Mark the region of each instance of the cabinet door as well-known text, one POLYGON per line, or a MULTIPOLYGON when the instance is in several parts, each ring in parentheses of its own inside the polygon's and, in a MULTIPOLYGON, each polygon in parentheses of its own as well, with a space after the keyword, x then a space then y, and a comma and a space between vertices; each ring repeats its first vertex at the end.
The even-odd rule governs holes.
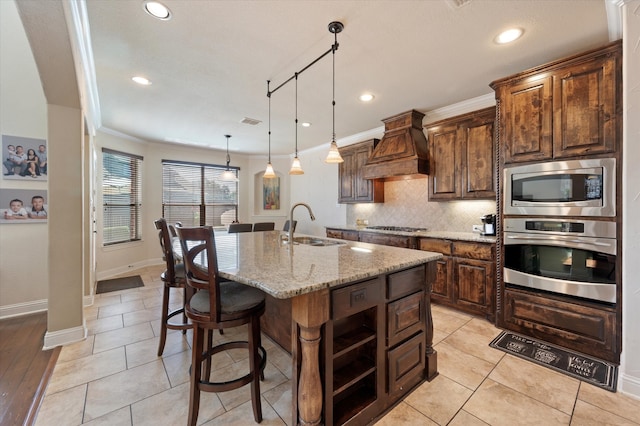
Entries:
POLYGON ((462 140, 462 182, 461 186, 462 198, 466 199, 481 198, 495 198, 495 170, 494 131, 495 109, 491 108, 488 114, 484 114, 471 121, 468 125, 463 128, 464 136, 462 140))
POLYGON ((495 279, 494 263, 485 261, 457 258, 456 260, 454 282, 454 293, 455 303, 459 306, 467 310, 483 314, 488 314, 493 315, 495 279))
POLYGON ((611 152, 615 152, 618 130, 617 91, 619 75, 620 59, 618 55, 595 58, 586 63, 563 69, 554 76, 554 91, 553 95, 554 121, 553 141, 554 145, 554 157, 559 158, 611 152))
POLYGON ((452 285, 453 279, 452 275, 453 271, 453 259, 450 257, 445 257, 436 261, 436 277, 433 283, 431 296, 432 300, 451 303, 453 300, 453 296, 452 285))
POLYGON ((458 137, 458 125, 449 125, 433 128, 428 131, 430 158, 429 189, 429 199, 442 200, 448 200, 460 198, 461 194, 460 185, 458 177, 459 158, 458 137))
POLYGON ((368 243, 384 245, 389 246, 407 248, 416 248, 415 238, 397 235, 382 234, 367 232, 360 232, 360 241, 368 243))
POLYGON ((503 140, 503 157, 505 163, 541 160, 547 160, 552 158, 552 76, 548 76, 527 80, 521 83, 501 87, 498 94, 501 105, 501 118, 504 136, 503 140))
POLYGON ((355 198, 354 187, 353 183, 356 171, 354 167, 355 162, 354 161, 355 152, 347 149, 341 149, 340 152, 344 162, 339 165, 339 202, 352 202, 355 198))
POLYGON ((379 179, 364 179, 361 172, 369 157, 378 141, 378 139, 371 140, 348 146, 340 149, 344 162, 339 165, 339 203, 384 202, 384 182, 379 179))

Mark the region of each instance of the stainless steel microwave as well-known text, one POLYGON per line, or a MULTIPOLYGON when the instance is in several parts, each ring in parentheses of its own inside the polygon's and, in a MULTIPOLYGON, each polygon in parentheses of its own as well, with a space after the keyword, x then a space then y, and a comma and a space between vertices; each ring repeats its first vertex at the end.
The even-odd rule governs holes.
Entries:
POLYGON ((557 161, 504 168, 504 215, 556 215, 616 217, 616 160, 612 158, 564 161, 557 161))

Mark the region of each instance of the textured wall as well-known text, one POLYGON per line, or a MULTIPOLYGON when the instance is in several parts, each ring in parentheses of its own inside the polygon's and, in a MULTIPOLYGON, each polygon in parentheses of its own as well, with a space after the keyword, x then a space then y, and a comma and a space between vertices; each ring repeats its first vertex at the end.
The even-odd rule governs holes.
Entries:
POLYGON ((480 215, 497 212, 495 200, 458 201, 442 202, 428 201, 428 178, 385 182, 385 202, 380 204, 364 204, 348 205, 347 210, 347 225, 355 225, 356 219, 367 219, 370 225, 425 227, 431 230, 446 231, 471 232, 473 224, 481 224, 480 215))

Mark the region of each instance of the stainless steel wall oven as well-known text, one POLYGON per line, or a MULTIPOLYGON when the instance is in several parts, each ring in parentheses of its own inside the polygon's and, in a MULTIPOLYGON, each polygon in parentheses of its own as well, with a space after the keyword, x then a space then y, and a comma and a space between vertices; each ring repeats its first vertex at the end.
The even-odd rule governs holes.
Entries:
POLYGON ((616 223, 612 222, 584 220, 541 218, 505 218, 503 229, 504 256, 503 261, 503 275, 505 286, 527 288, 612 304, 616 304, 616 258, 617 254, 616 223))
POLYGON ((601 158, 566 161, 557 161, 504 168, 504 215, 560 215, 616 217, 616 160, 612 158, 601 158))

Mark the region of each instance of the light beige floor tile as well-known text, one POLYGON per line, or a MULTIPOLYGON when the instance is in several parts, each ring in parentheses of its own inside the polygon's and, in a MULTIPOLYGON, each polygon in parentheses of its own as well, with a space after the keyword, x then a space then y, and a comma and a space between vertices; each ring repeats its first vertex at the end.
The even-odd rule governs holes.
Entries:
POLYGON ((146 309, 138 311, 126 313, 122 315, 125 328, 126 327, 145 322, 149 322, 153 320, 161 319, 161 307, 155 307, 157 308, 146 309))
POLYGON ((491 339, 464 327, 454 332, 444 340, 444 342, 460 350, 496 365, 502 358, 505 354, 503 351, 493 348, 488 345, 491 339))
POLYGON ((295 425, 292 412, 292 382, 290 380, 262 393, 263 396, 288 426, 295 425))
POLYGON ((74 425, 82 423, 84 404, 87 386, 84 384, 54 394, 46 395, 39 410, 35 425, 37 426, 74 425))
POLYGON ((113 374, 117 373, 126 369, 126 364, 124 347, 120 347, 108 351, 66 362, 58 362, 55 367, 50 381, 48 385, 46 393, 51 394, 83 384, 113 374))
POLYGON ((132 312, 144 309, 146 309, 142 300, 135 300, 128 302, 115 304, 111 304, 106 306, 101 306, 98 314, 98 318, 104 318, 115 315, 120 315, 125 313, 132 312))
POLYGON ((472 394, 471 390, 457 383, 443 375, 439 375, 430 382, 426 382, 421 385, 403 400, 412 407, 439 424, 447 424, 464 404, 472 394))
POLYGON ((98 353, 103 351, 122 346, 144 340, 154 337, 153 332, 149 323, 143 323, 132 326, 105 332, 95 335, 94 353, 98 353))
POLYGON ((94 336, 88 336, 87 338, 79 342, 68 345, 64 345, 61 349, 57 362, 59 363, 73 360, 88 356, 92 354, 94 341, 94 336))
POLYGON ((580 384, 578 380, 533 363, 507 354, 490 374, 489 378, 544 403, 565 413, 571 415, 580 384))
POLYGON ((107 331, 123 328, 123 320, 122 315, 115 315, 107 317, 94 319, 86 321, 88 335, 93 335, 107 331))
POLYGON ((464 320, 470 320, 477 317, 473 315, 444 306, 436 303, 432 303, 431 307, 432 309, 432 313, 436 312, 441 313, 445 313, 448 315, 457 317, 464 320))
MULTIPOLYGON (((204 424, 206 426, 244 426, 256 424, 254 420, 253 411, 251 401, 248 401, 235 409, 227 412, 219 416, 204 424)), ((263 419, 259 426, 280 426, 285 425, 285 423, 263 397, 261 403, 263 419)))
MULTIPOLYGON (((158 346, 160 337, 154 337, 149 339, 134 343, 126 346, 127 368, 131 368, 157 359, 158 346)), ((177 353, 190 350, 185 338, 181 333, 168 334, 162 357, 167 357, 177 353)))
POLYGON ((121 303, 121 299, 119 294, 109 293, 102 294, 98 294, 94 296, 94 300, 92 308, 98 308, 121 303))
MULTIPOLYGON (((290 355, 285 351, 277 345, 272 345, 270 348, 266 349, 267 353, 267 360, 280 370, 288 379, 292 379, 292 360, 290 355)), ((265 339, 263 342, 267 341, 265 339)))
POLYGON ((457 330, 467 323, 471 318, 462 318, 456 315, 452 315, 448 312, 441 310, 434 310, 433 315, 433 321, 434 329, 446 333, 451 333, 457 330))
POLYGON ((125 293, 121 294, 122 302, 129 302, 138 300, 142 300, 146 298, 152 297, 156 297, 161 296, 162 293, 156 288, 150 287, 145 286, 145 287, 136 291, 132 291, 125 293))
POLYGON ((614 393, 586 383, 581 382, 578 395, 578 399, 627 419, 628 419, 640 424, 640 401, 619 393, 614 393))
POLYGON ((599 408, 580 400, 577 400, 575 406, 571 422, 571 425, 580 426, 636 426, 639 424, 612 413, 599 408))
MULTIPOLYGON (((191 363, 191 351, 187 350, 173 355, 163 355, 162 359, 172 387, 178 386, 184 383, 188 383, 190 379, 189 370, 191 363)), ((228 363, 232 363, 230 359, 228 363)))
MULTIPOLYGON (((185 383, 167 390, 135 403, 131 405, 131 410, 134 426, 180 425, 187 424, 189 403, 189 384, 185 383)), ((198 423, 203 423, 208 420, 225 413, 224 409, 216 393, 205 392, 201 392, 198 423)))
POLYGON ((169 389, 170 385, 161 360, 153 362, 94 381, 88 384, 85 412, 85 421, 94 419, 112 411, 144 399, 169 389))
POLYGON ((465 411, 466 410, 460 410, 453 419, 447 426, 485 426, 488 424, 481 420, 465 411))
POLYGON ((379 426, 392 426, 403 425, 426 426, 434 426, 439 425, 412 407, 402 401, 374 425, 379 426))
POLYGON ((475 317, 464 325, 462 329, 464 330, 471 331, 477 334, 484 336, 487 340, 487 344, 500 334, 502 330, 497 328, 490 322, 483 318, 475 317))
POLYGON ((489 374, 496 365, 460 350, 455 347, 448 344, 446 339, 434 347, 438 353, 438 369, 439 373, 472 390, 476 389, 489 374))
MULTIPOLYGON (((247 385, 231 391, 219 393, 219 397, 226 410, 229 411, 247 401, 250 401, 250 385, 247 385)), ((244 376, 249 370, 249 365, 248 360, 244 360, 225 367, 227 368, 212 371, 212 380, 219 381, 223 381, 244 376)), ((288 379, 271 363, 268 361, 264 371, 265 380, 260 382, 260 392, 261 394, 283 383, 287 382, 288 379)))
POLYGON ((436 329, 434 329, 434 333, 432 345, 434 346, 436 345, 450 335, 450 333, 441 331, 436 329))
POLYGON ((133 425, 131 417, 131 406, 126 406, 122 408, 106 414, 100 417, 90 421, 83 423, 83 425, 96 426, 129 426, 133 425))
POLYGON ((497 426, 502 425, 568 425, 570 421, 570 416, 521 393, 491 380, 487 379, 463 407, 465 411, 489 424, 497 426))
POLYGON ((146 297, 142 299, 143 304, 145 309, 157 308, 159 310, 161 309, 162 303, 162 299, 163 299, 161 295, 153 295, 155 296, 146 297))

